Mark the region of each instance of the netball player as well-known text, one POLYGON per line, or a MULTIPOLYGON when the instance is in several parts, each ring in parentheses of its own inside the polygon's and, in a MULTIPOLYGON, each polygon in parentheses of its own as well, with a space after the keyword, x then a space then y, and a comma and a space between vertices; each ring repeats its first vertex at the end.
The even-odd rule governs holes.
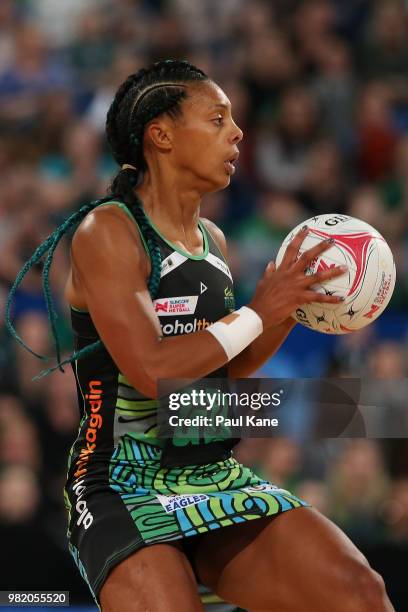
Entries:
POLYGON ((57 240, 69 226, 80 224, 72 240, 72 269, 65 294, 71 307, 77 349, 72 357, 82 418, 70 458, 66 488, 70 549, 102 612, 194 612, 203 609, 197 591, 197 579, 227 601, 251 611, 302 612, 388 612, 392 610, 383 581, 349 539, 330 521, 289 492, 264 481, 234 459, 230 441, 175 447, 158 439, 155 424, 158 379, 248 376, 275 353, 295 323, 289 318, 298 305, 313 302, 336 303, 342 298, 314 293, 312 285, 345 273, 341 267, 307 277, 304 272, 311 260, 331 245, 324 242, 298 257, 299 248, 308 231, 305 227, 292 241, 278 270, 270 262, 249 305, 234 311, 231 307, 232 283, 223 233, 210 221, 199 217, 202 196, 229 186, 243 133, 232 119, 230 102, 224 92, 200 70, 183 61, 163 61, 128 77, 117 92, 107 116, 107 137, 114 156, 120 167, 108 197, 86 206, 67 220, 37 253, 37 258, 50 249, 44 268, 47 275, 57 240))

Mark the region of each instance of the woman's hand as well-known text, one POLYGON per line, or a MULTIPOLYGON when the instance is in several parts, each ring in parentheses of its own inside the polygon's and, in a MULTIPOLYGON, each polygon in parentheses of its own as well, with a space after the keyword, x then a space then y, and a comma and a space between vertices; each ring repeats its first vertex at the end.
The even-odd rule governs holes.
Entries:
POLYGON ((347 272, 347 266, 340 266, 310 275, 305 275, 305 271, 313 259, 332 246, 334 241, 330 239, 323 241, 314 247, 306 251, 298 258, 299 249, 308 232, 308 227, 301 229, 288 246, 278 270, 273 262, 269 263, 262 278, 258 284, 254 297, 248 305, 262 318, 264 329, 274 325, 278 325, 287 319, 300 305, 315 302, 336 304, 342 301, 345 297, 330 296, 314 291, 311 287, 318 283, 323 283, 347 272))

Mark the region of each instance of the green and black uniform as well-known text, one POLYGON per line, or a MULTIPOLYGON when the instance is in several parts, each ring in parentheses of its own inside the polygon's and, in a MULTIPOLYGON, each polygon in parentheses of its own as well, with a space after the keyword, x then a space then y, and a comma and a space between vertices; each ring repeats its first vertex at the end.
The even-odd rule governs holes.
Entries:
MULTIPOLYGON (((70 549, 81 572, 96 599, 108 572, 117 564, 137 549, 151 544, 182 539, 186 543, 192 542, 194 537, 212 530, 279 513, 308 504, 285 491, 260 478, 232 457, 232 440, 188 448, 188 460, 181 452, 178 467, 168 467, 163 459, 164 440, 158 439, 156 427, 157 401, 145 397, 133 387, 119 370, 107 351, 103 349, 74 363, 80 409, 82 417, 77 438, 71 450, 65 495, 69 516, 69 531, 70 549)), ((201 256, 193 256, 183 252, 167 241, 154 227, 162 257, 161 279, 158 294, 154 302, 164 337, 196 332, 227 315, 233 308, 233 284, 229 268, 211 235, 200 221, 200 229, 203 235, 204 251, 201 256)), ((99 338, 89 313, 72 309, 72 320, 77 350, 99 338)), ((218 378, 226 377, 226 367, 211 373, 218 378)), ((132 218, 130 211, 122 203, 116 203, 132 218)), ((177 464, 177 457, 171 456, 171 465, 177 464)))

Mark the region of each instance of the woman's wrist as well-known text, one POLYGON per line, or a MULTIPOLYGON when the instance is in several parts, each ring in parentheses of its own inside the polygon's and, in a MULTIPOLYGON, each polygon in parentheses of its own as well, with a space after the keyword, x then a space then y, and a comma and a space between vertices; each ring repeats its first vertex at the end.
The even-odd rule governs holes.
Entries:
POLYGON ((206 331, 211 333, 222 346, 227 356, 229 361, 241 352, 259 336, 263 331, 263 323, 261 318, 255 310, 246 306, 244 306, 207 327, 206 331))
POLYGON ((292 317, 290 316, 284 321, 283 321, 282 325, 289 330, 293 329, 293 327, 297 324, 296 320, 292 317))

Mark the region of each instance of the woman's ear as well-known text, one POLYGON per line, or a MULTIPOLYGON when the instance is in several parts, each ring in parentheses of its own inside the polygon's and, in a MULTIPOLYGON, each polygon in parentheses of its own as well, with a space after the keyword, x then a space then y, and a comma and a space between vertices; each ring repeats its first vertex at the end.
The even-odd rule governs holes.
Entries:
POLYGON ((162 152, 167 152, 172 149, 173 137, 173 132, 169 123, 163 120, 153 120, 147 127, 145 131, 145 139, 147 136, 147 143, 149 143, 162 152))

